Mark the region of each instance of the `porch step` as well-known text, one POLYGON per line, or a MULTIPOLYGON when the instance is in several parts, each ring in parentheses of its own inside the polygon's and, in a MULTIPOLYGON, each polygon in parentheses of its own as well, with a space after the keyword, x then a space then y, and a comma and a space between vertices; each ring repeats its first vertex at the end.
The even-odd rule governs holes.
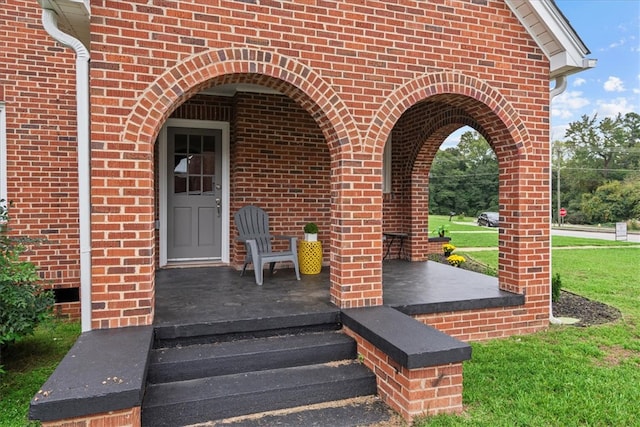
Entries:
POLYGON ((239 318, 232 321, 224 320, 202 323, 166 324, 154 325, 155 337, 154 348, 161 348, 193 345, 279 335, 289 335, 310 332, 333 331, 340 329, 340 310, 334 307, 327 307, 326 309, 293 314, 285 311, 274 314, 251 313, 244 318, 239 318))
POLYGON ((376 419, 372 423, 391 416, 387 407, 372 396, 376 394, 376 377, 370 370, 356 361, 358 347, 352 338, 336 330, 319 332, 312 326, 300 333, 230 340, 223 336, 217 337, 212 343, 152 349, 150 357, 146 391, 142 407, 142 426, 181 426, 200 423, 216 422, 208 425, 329 425, 344 426, 367 425, 366 419, 376 419), (372 397, 369 402, 327 403, 362 397, 372 397), (333 422, 327 424, 320 421, 344 417, 344 423, 333 422), (361 420, 348 425, 348 419, 361 420), (307 407, 321 403, 319 407, 307 407), (285 413, 273 413, 282 409, 285 413))
POLYGON ((148 385, 142 411, 142 426, 180 426, 286 408, 290 408, 360 396, 376 394, 376 380, 374 374, 358 362, 350 361, 345 363, 334 363, 310 365, 241 373, 166 383, 148 385))
POLYGON ((203 377, 218 376, 245 372, 324 363, 337 360, 352 359, 356 357, 356 345, 354 340, 340 332, 325 332, 283 336, 276 336, 246 340, 157 349, 152 350, 150 357, 150 365, 148 373, 148 383, 157 383, 188 380, 203 377))
POLYGON ((331 402, 273 411, 221 420, 210 423, 197 424, 194 426, 239 427, 271 427, 275 426, 286 427, 336 427, 397 426, 406 425, 398 414, 392 410, 376 396, 365 396, 331 402))

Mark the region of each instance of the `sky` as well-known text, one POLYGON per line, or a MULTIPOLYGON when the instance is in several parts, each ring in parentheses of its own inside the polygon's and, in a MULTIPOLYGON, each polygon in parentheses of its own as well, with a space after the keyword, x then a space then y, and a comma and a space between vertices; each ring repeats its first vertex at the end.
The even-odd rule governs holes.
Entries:
MULTIPOLYGON (((582 115, 592 116, 597 113, 599 120, 605 117, 613 117, 619 113, 635 112, 640 114, 640 0, 555 0, 557 5, 587 47, 591 51, 588 58, 597 60, 597 67, 569 76, 567 80, 568 84, 565 92, 555 98, 551 105, 551 140, 562 140, 569 123, 580 120, 582 115)), ((449 147, 456 144, 461 134, 470 128, 464 128, 450 136, 441 148, 449 147)))

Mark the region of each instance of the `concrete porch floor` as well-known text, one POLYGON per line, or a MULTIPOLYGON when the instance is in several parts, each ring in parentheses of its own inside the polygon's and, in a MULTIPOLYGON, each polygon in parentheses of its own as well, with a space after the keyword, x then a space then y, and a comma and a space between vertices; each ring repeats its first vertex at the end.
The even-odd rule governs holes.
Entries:
MULTIPOLYGON (((285 268, 277 269, 273 276, 266 271, 263 287, 256 285, 253 271, 248 271, 242 278, 239 271, 229 267, 174 268, 159 270, 156 274, 155 328, 159 339, 170 339, 191 335, 199 329, 204 333, 220 333, 254 331, 257 325, 260 329, 269 329, 270 324, 287 327, 287 318, 293 327, 305 323, 302 319, 307 318, 310 324, 325 320, 329 322, 339 318, 340 310, 329 302, 329 270, 326 266, 319 275, 302 275, 302 280, 297 281, 292 269, 285 268)), ((390 260, 383 263, 383 303, 410 315, 521 305, 525 302, 523 296, 499 290, 497 278, 430 261, 426 262, 410 262, 398 260, 390 260)))

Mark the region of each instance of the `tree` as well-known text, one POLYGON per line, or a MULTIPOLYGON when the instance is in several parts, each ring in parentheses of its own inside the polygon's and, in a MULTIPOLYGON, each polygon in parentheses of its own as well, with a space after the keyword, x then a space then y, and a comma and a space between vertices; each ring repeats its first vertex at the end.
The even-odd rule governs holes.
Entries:
MULTIPOLYGON (((570 123, 563 142, 554 142, 554 171, 561 174, 562 206, 568 208, 569 214, 567 218, 569 222, 604 222, 603 215, 610 217, 610 214, 596 213, 595 206, 587 207, 588 203, 606 199, 603 192, 613 190, 615 186, 600 190, 598 198, 592 199, 598 189, 608 183, 616 181, 623 181, 640 168, 640 116, 636 113, 628 113, 623 116, 619 114, 615 117, 598 120, 597 114, 592 117, 582 116, 580 120, 570 123)), ((553 181, 554 188, 556 185, 556 175, 553 181)))
POLYGON ((640 218, 640 176, 635 176, 623 181, 611 181, 597 188, 593 194, 584 194, 581 207, 583 213, 588 221, 593 223, 626 221, 633 218, 640 218))
POLYGON ((448 214, 452 211, 472 215, 484 210, 498 210, 498 168, 496 156, 491 148, 481 135, 473 130, 463 134, 457 147, 451 147, 444 150, 439 150, 433 161, 430 172, 430 183, 429 200, 430 212, 436 214, 448 214))

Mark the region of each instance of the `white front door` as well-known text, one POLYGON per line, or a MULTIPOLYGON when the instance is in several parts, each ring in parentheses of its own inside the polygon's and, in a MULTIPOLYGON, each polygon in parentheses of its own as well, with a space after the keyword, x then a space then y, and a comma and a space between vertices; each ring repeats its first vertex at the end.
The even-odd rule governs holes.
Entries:
POLYGON ((158 226, 160 241, 160 266, 187 261, 229 261, 229 123, 225 122, 173 119, 169 119, 159 134, 159 218, 158 226))

